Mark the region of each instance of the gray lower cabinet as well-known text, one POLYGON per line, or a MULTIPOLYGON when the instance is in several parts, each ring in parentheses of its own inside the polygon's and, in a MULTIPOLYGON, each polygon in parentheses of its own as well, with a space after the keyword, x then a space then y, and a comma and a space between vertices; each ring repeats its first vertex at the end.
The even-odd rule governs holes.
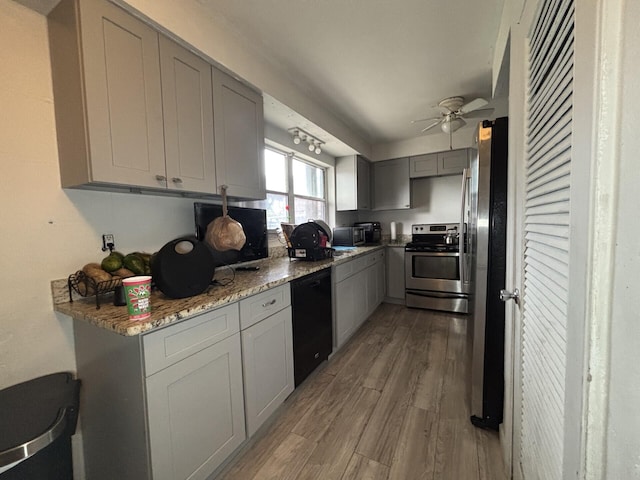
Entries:
POLYGON ((384 293, 386 288, 385 281, 385 249, 367 255, 367 266, 365 270, 366 292, 367 299, 366 308, 366 317, 372 314, 384 298, 384 293))
POLYGON ((411 208, 410 180, 409 173, 409 157, 377 162, 373 163, 374 177, 374 186, 373 190, 374 194, 373 209, 378 210, 407 209, 411 208))
POLYGON ((152 478, 156 480, 195 479, 205 479, 245 440, 244 415, 242 404, 243 392, 240 337, 237 333, 180 361, 146 379, 147 401, 152 478))
POLYGON ((244 407, 241 345, 239 330, 239 306, 235 303, 136 337, 125 337, 81 321, 74 322, 76 357, 78 376, 82 381, 80 416, 87 478, 111 480, 115 478, 136 480, 179 479, 204 479, 209 477, 220 465, 246 438, 244 407))
POLYGON ((386 275, 387 285, 386 296, 387 300, 393 303, 404 304, 405 300, 405 276, 404 247, 390 246, 386 248, 386 275))
POLYGON ((252 437, 259 428, 277 409, 294 390, 294 369, 291 298, 289 283, 240 301, 241 331, 246 421, 248 435, 252 437))
POLYGON ((348 262, 336 265, 332 275, 334 307, 334 351, 341 347, 355 332, 382 301, 384 296, 384 250, 378 250, 366 255, 360 256, 348 262))

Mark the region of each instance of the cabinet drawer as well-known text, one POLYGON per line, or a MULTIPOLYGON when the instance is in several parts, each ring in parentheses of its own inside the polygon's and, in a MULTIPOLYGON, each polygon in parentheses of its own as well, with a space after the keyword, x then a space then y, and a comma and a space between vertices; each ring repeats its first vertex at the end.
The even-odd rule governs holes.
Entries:
POLYGON ((352 276, 365 268, 369 265, 368 260, 369 255, 365 255, 356 258, 346 263, 341 264, 334 267, 333 278, 333 283, 338 283, 352 276))
POLYGON ((364 257, 365 262, 365 266, 368 267, 370 266, 378 263, 384 259, 384 250, 380 250, 369 254, 364 257))
POLYGON ((235 303, 184 321, 176 325, 142 336, 145 365, 145 373, 147 377, 205 348, 222 340, 239 331, 239 318, 238 305, 235 303))
POLYGON ((334 283, 338 283, 353 275, 354 271, 354 260, 353 260, 334 266, 333 277, 334 283))
POLYGON ((240 301, 240 328, 243 330, 290 305, 291 301, 290 285, 288 284, 273 288, 240 301))

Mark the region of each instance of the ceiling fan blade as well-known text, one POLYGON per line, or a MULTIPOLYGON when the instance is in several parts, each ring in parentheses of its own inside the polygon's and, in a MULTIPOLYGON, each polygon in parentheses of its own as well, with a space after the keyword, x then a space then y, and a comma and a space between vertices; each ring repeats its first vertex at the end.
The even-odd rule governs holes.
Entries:
POLYGON ((484 117, 487 118, 491 116, 493 114, 494 110, 493 108, 490 108, 486 109, 479 109, 468 113, 462 114, 460 115, 466 118, 480 118, 484 117))
POLYGON ((469 112, 477 110, 485 106, 490 102, 482 98, 477 98, 469 102, 463 106, 457 111, 463 114, 469 113, 469 112))
POLYGON ((435 121, 428 125, 428 126, 421 130, 421 133, 423 133, 441 124, 443 120, 444 119, 437 119, 437 121, 435 121))
POLYGON ((425 118, 413 120, 412 119, 410 123, 413 124, 420 122, 429 121, 439 121, 442 119, 439 117, 428 117, 430 118, 425 118))

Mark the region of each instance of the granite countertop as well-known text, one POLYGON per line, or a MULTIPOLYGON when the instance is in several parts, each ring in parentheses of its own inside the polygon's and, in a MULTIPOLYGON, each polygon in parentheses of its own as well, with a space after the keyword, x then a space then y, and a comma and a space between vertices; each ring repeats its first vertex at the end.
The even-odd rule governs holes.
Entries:
POLYGON ((111 293, 101 297, 100 309, 96 309, 95 297, 79 298, 70 303, 66 279, 53 281, 52 286, 54 310, 67 315, 76 320, 85 321, 124 336, 135 336, 202 313, 239 300, 291 281, 295 279, 347 261, 354 257, 384 248, 385 244, 376 246, 358 247, 353 250, 342 250, 332 259, 311 262, 298 260, 291 260, 287 257, 273 257, 250 263, 261 268, 256 271, 235 271, 235 276, 230 267, 217 269, 214 278, 218 282, 199 295, 182 299, 172 299, 155 289, 151 295, 151 318, 140 321, 129 321, 126 307, 113 306, 111 293))

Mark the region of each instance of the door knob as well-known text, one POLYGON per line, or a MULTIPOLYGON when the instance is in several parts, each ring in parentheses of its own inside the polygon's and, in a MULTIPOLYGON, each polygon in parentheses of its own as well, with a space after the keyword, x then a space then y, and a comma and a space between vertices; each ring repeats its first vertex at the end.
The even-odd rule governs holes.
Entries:
POLYGON ((513 292, 511 292, 503 288, 500 292, 500 300, 504 302, 513 299, 518 305, 519 301, 519 289, 515 288, 513 292))

